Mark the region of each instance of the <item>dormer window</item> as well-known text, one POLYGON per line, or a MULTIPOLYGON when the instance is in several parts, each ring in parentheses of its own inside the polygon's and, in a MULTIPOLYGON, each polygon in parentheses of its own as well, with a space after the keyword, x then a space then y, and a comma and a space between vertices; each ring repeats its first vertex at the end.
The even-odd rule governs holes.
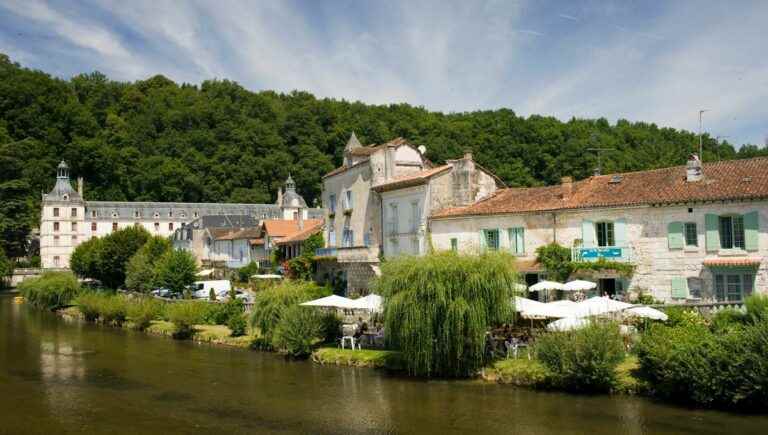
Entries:
POLYGON ((69 195, 68 194, 64 194, 63 196, 63 200, 66 201, 70 200, 69 199, 69 195))
POLYGON ((197 211, 193 213, 193 217, 195 218, 199 217, 199 213, 197 211))
POLYGON ((140 218, 141 216, 140 211, 136 210, 134 213, 134 217, 136 218, 140 218))
POLYGON ((112 218, 116 218, 118 217, 118 213, 117 212, 113 212, 112 214, 112 218))
POLYGON ((173 211, 171 211, 173 210, 169 211, 168 215, 169 219, 171 217, 173 217, 173 211))
POLYGON ((92 212, 91 210, 91 216, 92 218, 96 218, 97 217, 97 213, 94 209, 92 212))
POLYGON ((159 212, 155 212, 154 214, 154 218, 156 219, 160 217, 160 213, 159 212))
POLYGON ((186 215, 183 211, 180 215, 181 218, 185 218, 186 216, 186 215))

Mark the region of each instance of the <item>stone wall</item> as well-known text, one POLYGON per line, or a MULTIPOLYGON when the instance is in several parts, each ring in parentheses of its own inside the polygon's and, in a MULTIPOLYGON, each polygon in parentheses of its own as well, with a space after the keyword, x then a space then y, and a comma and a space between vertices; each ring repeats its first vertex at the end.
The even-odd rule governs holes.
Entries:
POLYGON ((364 295, 368 293, 369 283, 375 276, 373 268, 371 268, 377 264, 371 263, 345 263, 347 279, 347 296, 358 294, 364 295))

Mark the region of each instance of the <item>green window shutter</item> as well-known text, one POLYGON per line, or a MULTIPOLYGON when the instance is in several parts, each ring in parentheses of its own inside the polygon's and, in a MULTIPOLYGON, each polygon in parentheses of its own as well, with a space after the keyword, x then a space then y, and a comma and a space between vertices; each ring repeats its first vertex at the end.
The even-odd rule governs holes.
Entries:
POLYGON ((480 244, 479 242, 480 251, 483 252, 486 250, 486 230, 480 230, 479 234, 480 244))
POLYGON ((683 231, 684 231, 684 224, 681 222, 672 222, 668 224, 668 245, 669 249, 683 249, 685 242, 683 231))
POLYGON ((627 227, 626 223, 626 219, 618 219, 614 221, 614 245, 618 247, 625 247, 627 244, 626 227, 627 227))
POLYGON ((680 277, 672 278, 671 285, 671 292, 672 298, 681 299, 687 298, 688 296, 687 279, 680 277))
POLYGON ((749 213, 744 214, 743 217, 745 240, 745 250, 750 251, 758 251, 759 218, 757 210, 749 213))
POLYGON ((589 220, 583 220, 582 223, 582 247, 594 247, 596 242, 595 228, 593 222, 589 220))
POLYGON ((524 228, 519 227, 517 228, 512 228, 508 229, 509 247, 510 251, 514 254, 524 254, 525 250, 524 239, 524 228))
POLYGON ((518 228, 517 235, 516 233, 517 239, 517 245, 519 248, 517 253, 520 254, 524 254, 525 252, 525 243, 524 232, 524 228, 518 228))
POLYGON ((719 232, 719 222, 718 215, 712 214, 705 214, 705 233, 706 251, 710 252, 714 251, 718 251, 720 247, 719 232))

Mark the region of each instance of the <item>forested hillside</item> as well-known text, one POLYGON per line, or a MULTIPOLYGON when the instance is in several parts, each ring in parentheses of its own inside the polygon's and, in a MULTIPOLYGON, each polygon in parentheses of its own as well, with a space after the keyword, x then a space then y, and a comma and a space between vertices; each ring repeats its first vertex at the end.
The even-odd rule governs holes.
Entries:
MULTIPOLYGON (((450 114, 432 112, 405 104, 381 106, 330 99, 318 99, 306 92, 281 94, 270 91, 251 92, 228 80, 210 80, 199 85, 177 84, 161 75, 133 83, 114 82, 100 73, 83 74, 66 81, 13 63, 0 53, 0 240, 11 257, 22 254, 22 239, 38 219, 40 193, 53 187, 56 163, 63 158, 72 166, 72 175, 85 177, 86 199, 230 202, 272 202, 278 187, 290 171, 309 204, 319 197, 322 175, 341 163, 343 147, 353 130, 364 144, 382 143, 400 135, 418 145, 426 145, 428 157, 436 162, 459 156, 470 148, 478 161, 510 185, 554 184, 562 176, 587 177, 596 165, 595 154, 586 150, 591 147, 612 148, 603 154, 604 172, 645 169, 684 163, 688 153, 695 150, 699 141, 693 133, 639 122, 620 121, 613 126, 604 119, 560 121, 549 117, 519 117, 510 109, 450 114)), ((768 152, 755 146, 742 147, 738 152, 729 144, 706 137, 705 160, 742 158, 768 152)))

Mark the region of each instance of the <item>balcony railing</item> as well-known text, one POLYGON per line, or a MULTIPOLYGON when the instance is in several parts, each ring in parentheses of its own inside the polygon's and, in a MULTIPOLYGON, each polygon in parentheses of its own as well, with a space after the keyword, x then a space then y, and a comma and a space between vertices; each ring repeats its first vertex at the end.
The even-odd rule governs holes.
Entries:
POLYGON ((628 262, 632 261, 632 248, 628 247, 574 247, 572 250, 572 257, 573 261, 596 261, 603 259, 607 261, 628 262))
POLYGON ((316 256, 321 257, 333 257, 337 256, 337 248, 333 247, 328 247, 330 248, 320 248, 316 249, 315 254, 316 256))

